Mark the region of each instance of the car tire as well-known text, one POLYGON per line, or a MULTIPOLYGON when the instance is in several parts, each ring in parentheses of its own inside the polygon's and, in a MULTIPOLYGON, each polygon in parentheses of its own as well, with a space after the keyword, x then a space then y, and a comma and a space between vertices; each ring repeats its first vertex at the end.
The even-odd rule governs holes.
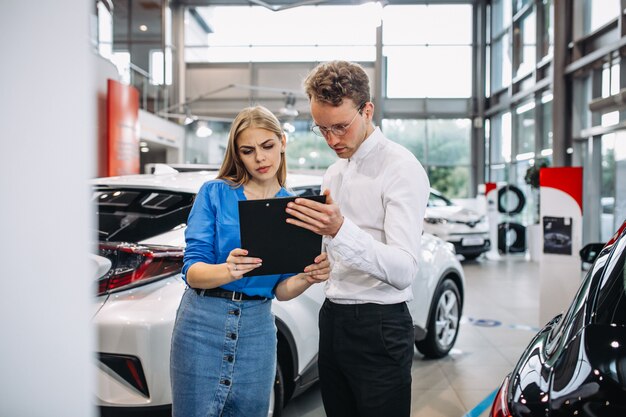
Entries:
POLYGON ((477 259, 481 254, 482 253, 478 253, 476 254, 471 254, 463 255, 464 259, 464 260, 469 261, 477 259))
POLYGON ((277 364, 276 374, 274 382, 268 415, 268 417, 281 417, 284 405, 284 384, 283 375, 281 369, 280 363, 277 364))
POLYGON ((498 248, 501 253, 518 253, 526 251, 526 227, 518 223, 505 222, 498 225, 498 248))
POLYGON ((515 185, 508 184, 498 190, 498 196, 497 194, 498 202, 497 207, 499 212, 510 215, 520 213, 524 208, 526 200, 523 192, 515 185))
POLYGON ((427 336, 422 340, 414 342, 416 347, 425 357, 435 359, 446 356, 454 345, 458 335, 462 305, 462 301, 457 284, 451 278, 446 278, 439 285, 435 291, 432 304, 427 327, 427 336))

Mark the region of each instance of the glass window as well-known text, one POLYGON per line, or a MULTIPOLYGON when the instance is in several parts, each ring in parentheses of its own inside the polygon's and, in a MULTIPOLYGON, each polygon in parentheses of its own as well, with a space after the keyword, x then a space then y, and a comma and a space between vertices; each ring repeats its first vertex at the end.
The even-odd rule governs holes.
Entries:
POLYGON ((532 0, 515 0, 513 1, 514 5, 514 14, 516 13, 523 8, 523 7, 532 2, 532 0))
POLYGON ((201 125, 197 121, 185 126, 186 131, 185 144, 185 163, 204 164, 221 164, 226 148, 231 122, 218 122, 216 121, 204 122, 204 126, 208 126, 210 130, 210 135, 205 137, 201 137, 197 135, 197 130, 201 125))
POLYGON ((517 143, 516 152, 516 157, 518 160, 523 159, 530 159, 534 157, 535 147, 535 106, 534 102, 530 101, 519 106, 515 109, 516 117, 515 116, 516 123, 515 123, 517 143))
POLYGON ((510 0, 493 0, 492 5, 492 11, 491 30, 492 36, 496 37, 509 28, 511 21, 512 13, 510 0))
POLYGON ((603 135, 601 140, 602 152, 601 181, 601 186, 600 193, 602 210, 601 219, 601 240, 604 242, 608 241, 615 232, 615 186, 616 182, 615 151, 615 133, 603 135))
POLYGON ((112 14, 103 1, 97 1, 98 36, 97 40, 98 50, 101 56, 107 59, 111 59, 112 55, 113 41, 113 25, 112 14))
POLYGON ((470 168, 463 166, 428 166, 427 171, 431 187, 440 191, 450 198, 467 198, 470 194, 469 186, 470 182, 470 168))
POLYGON ((472 69, 471 46, 385 46, 382 53, 387 57, 387 98, 434 97, 471 97, 472 69))
POLYGON ((431 186, 452 197, 466 197, 470 195, 469 185, 470 171, 469 167, 470 161, 471 121, 467 119, 383 119, 382 124, 382 129, 388 138, 401 144, 414 153, 428 172, 431 186), (446 175, 455 176, 455 178, 446 178, 446 175))
POLYGON ((435 97, 470 97, 472 77, 472 5, 388 5, 383 10, 383 54, 387 59, 387 69, 386 96, 390 98, 435 97), (440 21, 446 21, 447 25, 441 25, 440 21), (433 82, 433 80, 445 80, 445 82, 433 82), (454 32, 448 27, 455 27, 454 32))
POLYGON ((222 6, 196 7, 198 14, 211 29, 211 33, 206 34, 206 42, 202 41, 198 44, 186 43, 186 60, 215 62, 282 61, 324 61, 332 59, 346 59, 362 61, 373 61, 375 57, 376 27, 380 24, 381 14, 380 6, 372 3, 355 6, 302 6, 276 12, 260 6, 222 6), (350 30, 345 30, 346 22, 350 22, 350 30), (241 30, 242 27, 254 28, 254 30, 241 30))
POLYGON ((388 5, 383 10, 383 45, 472 45, 472 5, 388 5), (440 24, 445 21, 445 25, 440 24), (450 30, 451 26, 455 30, 450 30))
POLYGON ((542 6, 543 10, 543 18, 542 33, 542 45, 540 53, 541 57, 551 56, 553 52, 554 38, 554 23, 553 0, 543 0, 542 6))
POLYGON ((527 74, 534 69, 536 60, 535 58, 536 52, 536 16, 534 12, 532 12, 525 15, 520 21, 515 24, 513 35, 515 59, 516 64, 515 71, 515 75, 519 76, 527 74))
POLYGON ((491 91, 495 92, 510 85, 512 72, 511 51, 511 47, 509 43, 509 38, 508 34, 504 34, 501 38, 494 40, 492 49, 491 64, 491 91))
POLYGON ((386 137, 402 145, 412 152, 423 164, 425 160, 426 124, 426 120, 404 119, 383 119, 382 124, 382 129, 386 137))
POLYGON ((293 126, 292 132, 287 135, 287 165, 289 169, 325 169, 337 160, 336 154, 326 143, 324 139, 314 134, 310 129, 310 122, 303 120, 296 120, 289 123, 293 126))
POLYGON ((471 130, 471 123, 469 119, 436 119, 434 120, 428 119, 427 124, 428 152, 427 163, 441 165, 469 165, 471 152, 470 146, 471 130))
POLYGON ((492 164, 500 164, 506 162, 510 162, 511 158, 511 114, 509 112, 496 116, 492 119, 491 131, 492 133, 490 143, 491 154, 490 155, 492 164))
POLYGON ((552 108, 552 93, 543 93, 541 100, 542 124, 541 128, 542 136, 539 141, 539 147, 542 151, 542 156, 548 156, 552 154, 553 138, 552 108))
POLYGON ((620 84, 619 80, 620 74, 620 64, 613 64, 610 68, 606 67, 602 69, 602 97, 604 98, 618 93, 620 88, 620 84))
POLYGON ((593 32, 619 16, 620 12, 620 0, 585 0, 584 9, 589 13, 583 13, 584 23, 584 30, 585 34, 593 32))

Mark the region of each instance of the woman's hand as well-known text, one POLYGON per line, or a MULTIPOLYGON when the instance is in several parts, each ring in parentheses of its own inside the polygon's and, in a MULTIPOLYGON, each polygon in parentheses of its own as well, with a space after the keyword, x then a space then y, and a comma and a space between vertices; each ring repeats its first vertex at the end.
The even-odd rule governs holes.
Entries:
POLYGON ((307 266, 304 270, 304 276, 308 283, 313 284, 323 282, 327 280, 330 276, 331 267, 326 253, 322 253, 316 257, 313 264, 307 266))
POLYGON ((226 260, 226 265, 232 279, 235 280, 242 278, 244 274, 253 270, 261 266, 263 261, 260 258, 248 257, 248 251, 240 248, 234 248, 229 254, 226 260))

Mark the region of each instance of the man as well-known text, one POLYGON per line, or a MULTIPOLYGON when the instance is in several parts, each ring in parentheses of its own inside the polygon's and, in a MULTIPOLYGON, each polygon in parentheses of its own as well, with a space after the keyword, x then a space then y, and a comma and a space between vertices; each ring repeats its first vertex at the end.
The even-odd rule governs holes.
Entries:
POLYGON ((314 132, 323 137, 340 159, 327 170, 322 186, 327 197, 327 205, 299 198, 286 211, 296 218, 287 221, 313 231, 324 236, 324 244, 332 266, 332 272, 325 288, 326 299, 320 311, 319 320, 320 333, 319 370, 322 397, 327 417, 409 416, 411 399, 411 367, 414 348, 414 338, 412 320, 406 304, 412 297, 411 283, 418 273, 418 256, 429 189, 428 176, 413 154, 398 144, 387 139, 372 123, 374 106, 371 101, 368 76, 359 64, 341 61, 319 64, 305 79, 305 89, 309 98, 314 132))

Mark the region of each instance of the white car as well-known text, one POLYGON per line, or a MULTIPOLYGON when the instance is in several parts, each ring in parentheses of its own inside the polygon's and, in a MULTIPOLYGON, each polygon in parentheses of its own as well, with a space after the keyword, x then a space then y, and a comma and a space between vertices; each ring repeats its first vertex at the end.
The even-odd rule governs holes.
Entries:
POLYGON ((424 221, 424 228, 425 232, 432 234, 454 245, 456 253, 464 256, 466 260, 474 260, 483 253, 489 251, 491 244, 489 236, 489 225, 486 216, 469 209, 453 203, 437 190, 431 188, 424 221))
MULTIPOLYGON (((203 183, 214 178, 217 171, 179 173, 168 169, 166 173, 103 178, 94 180, 93 202, 98 213, 99 254, 93 257, 98 281, 98 295, 94 302, 93 321, 97 328, 97 403, 103 415, 116 415, 123 408, 142 408, 153 413, 159 409, 167 410, 171 403, 169 364, 171 336, 176 312, 185 287, 180 273, 185 242, 184 235, 187 218, 197 192, 203 183)), ((456 341, 463 302, 464 276, 461 266, 448 244, 426 233, 422 240, 420 273, 413 286, 415 299, 409 304, 416 330, 416 346, 425 356, 438 357, 446 355, 456 341)), ((315 285, 300 296, 290 301, 274 301, 272 307, 278 330, 278 368, 269 415, 279 416, 285 402, 302 392, 317 380, 318 328, 318 311, 324 299, 323 285, 315 285)), ((289 174, 287 184, 296 194, 319 193, 322 177, 289 174)))

